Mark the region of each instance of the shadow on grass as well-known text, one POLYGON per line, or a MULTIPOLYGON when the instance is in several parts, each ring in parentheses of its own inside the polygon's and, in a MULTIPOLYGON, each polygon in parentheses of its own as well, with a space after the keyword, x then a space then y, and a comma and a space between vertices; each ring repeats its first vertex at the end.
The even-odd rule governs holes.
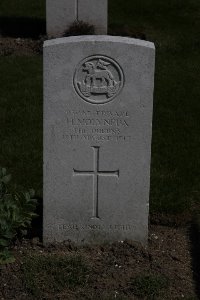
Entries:
POLYGON ((16 37, 27 38, 31 38, 36 39, 42 35, 46 35, 46 23, 44 19, 38 18, 18 17, 2 17, 1 15, 0 20, 0 35, 4 37, 13 37, 18 38, 16 37))
POLYGON ((135 28, 130 26, 126 24, 119 24, 113 23, 109 25, 108 32, 109 35, 118 36, 130 37, 143 40, 147 40, 146 34, 143 29, 144 28, 135 28))
POLYGON ((196 286, 196 293, 198 297, 199 300, 200 298, 200 257, 200 222, 195 219, 192 224, 190 230, 191 251, 192 259, 193 278, 196 286))
POLYGON ((38 204, 35 212, 39 216, 32 220, 31 228, 28 232, 28 238, 33 239, 31 238, 38 237, 39 237, 40 242, 44 241, 43 240, 43 199, 40 197, 36 197, 38 204))

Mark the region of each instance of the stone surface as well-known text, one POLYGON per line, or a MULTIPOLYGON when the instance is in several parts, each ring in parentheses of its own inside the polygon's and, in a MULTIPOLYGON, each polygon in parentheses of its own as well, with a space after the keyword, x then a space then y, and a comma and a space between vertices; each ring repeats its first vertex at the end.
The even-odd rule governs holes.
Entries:
POLYGON ((108 0, 79 0, 78 19, 93 25, 95 26, 95 33, 98 34, 107 34, 107 28, 108 8, 108 0))
POLYGON ((63 34, 69 27, 73 22, 77 20, 86 22, 91 24, 95 26, 95 34, 107 34, 107 0, 46 0, 46 11, 47 29, 47 33, 49 37, 61 37, 63 34))
POLYGON ((63 34, 67 29, 71 23, 73 23, 76 18, 76 13, 75 0, 46 0, 46 19, 47 33, 49 37, 59 37, 63 35, 63 34))
POLYGON ((71 240, 78 243, 98 243, 129 239, 146 243, 148 231, 148 218, 152 120, 153 96, 154 66, 155 49, 153 43, 128 38, 104 36, 83 36, 58 39, 45 42, 44 47, 44 228, 44 242, 71 240))

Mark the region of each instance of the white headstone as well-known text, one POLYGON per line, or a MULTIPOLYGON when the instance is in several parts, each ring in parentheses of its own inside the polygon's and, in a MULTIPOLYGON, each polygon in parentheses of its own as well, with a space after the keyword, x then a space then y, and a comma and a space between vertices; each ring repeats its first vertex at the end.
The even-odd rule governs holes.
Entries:
POLYGON ((47 41, 44 45, 44 242, 48 242, 69 240, 79 243, 98 243, 129 239, 146 243, 148 231, 149 192, 151 145, 153 94, 154 70, 154 59, 155 51, 153 43, 134 39, 120 37, 100 36, 80 36, 47 41))
POLYGON ((61 37, 63 34, 69 27, 73 22, 78 20, 94 25, 95 29, 95 34, 107 34, 107 11, 108 9, 107 0, 46 0, 46 11, 47 29, 47 33, 49 37, 61 37))

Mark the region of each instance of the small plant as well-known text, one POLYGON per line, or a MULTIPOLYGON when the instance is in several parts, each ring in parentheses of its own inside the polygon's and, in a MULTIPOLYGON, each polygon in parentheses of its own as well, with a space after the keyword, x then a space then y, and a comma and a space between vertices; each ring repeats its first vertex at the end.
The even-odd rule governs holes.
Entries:
POLYGON ((92 25, 86 22, 80 21, 77 21, 73 22, 67 31, 66 30, 63 36, 66 37, 70 36, 87 35, 94 35, 95 33, 95 27, 92 25))
POLYGON ((51 295, 55 295, 67 289, 72 290, 79 286, 83 286, 87 283, 90 271, 88 266, 82 257, 78 255, 63 256, 56 254, 51 255, 35 255, 27 256, 23 262, 22 269, 24 280, 25 285, 28 292, 39 299, 44 299, 46 294, 51 290, 51 295))
POLYGON ((155 299, 156 296, 161 295, 159 294, 163 291, 162 290, 167 288, 169 284, 167 278, 163 276, 159 275, 147 274, 149 275, 141 275, 135 278, 132 283, 134 295, 135 295, 143 299, 145 297, 150 300, 151 299, 155 299))
POLYGON ((7 174, 7 170, 4 168, 0 168, 0 264, 12 262, 14 261, 14 257, 10 254, 9 248, 14 239, 18 236, 23 236, 26 232, 27 228, 31 225, 32 218, 37 216, 34 212, 36 208, 37 201, 34 197, 34 191, 30 190, 26 192, 19 190, 10 186, 9 183, 11 179, 11 175, 7 174))

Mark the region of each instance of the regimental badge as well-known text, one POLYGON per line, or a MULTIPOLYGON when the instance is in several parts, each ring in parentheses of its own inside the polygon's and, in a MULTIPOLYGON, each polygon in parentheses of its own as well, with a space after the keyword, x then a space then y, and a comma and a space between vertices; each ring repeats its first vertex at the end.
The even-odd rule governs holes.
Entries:
POLYGON ((121 68, 117 62, 110 58, 105 56, 97 55, 95 56, 91 56, 87 58, 80 62, 76 69, 74 77, 74 86, 76 91, 81 98, 90 103, 95 104, 103 104, 107 103, 111 101, 118 95, 122 88, 124 84, 124 77, 123 72, 121 68))

